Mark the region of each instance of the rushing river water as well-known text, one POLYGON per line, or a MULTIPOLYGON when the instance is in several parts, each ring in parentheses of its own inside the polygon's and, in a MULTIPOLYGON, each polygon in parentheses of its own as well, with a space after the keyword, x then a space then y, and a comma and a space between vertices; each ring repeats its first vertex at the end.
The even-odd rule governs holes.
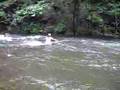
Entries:
POLYGON ((59 38, 60 42, 55 43, 52 45, 46 45, 44 44, 45 36, 23 36, 13 35, 6 38, 2 37, 0 40, 0 90, 120 90, 120 40, 104 40, 98 39, 78 38, 59 38))

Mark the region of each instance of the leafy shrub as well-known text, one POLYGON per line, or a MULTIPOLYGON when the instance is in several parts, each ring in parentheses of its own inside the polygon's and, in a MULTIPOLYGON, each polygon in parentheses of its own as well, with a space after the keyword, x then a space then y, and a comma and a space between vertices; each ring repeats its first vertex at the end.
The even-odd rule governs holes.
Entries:
POLYGON ((66 32, 65 27, 66 27, 64 21, 64 20, 60 22, 55 26, 54 32, 55 30, 55 33, 62 34, 64 34, 66 32))
POLYGON ((21 9, 21 10, 16 11, 16 16, 15 14, 16 18, 15 17, 16 21, 21 22, 21 21, 24 17, 28 17, 31 16, 29 17, 39 16, 43 14, 44 14, 44 13, 49 7, 48 3, 45 3, 44 1, 40 1, 36 4, 34 4, 21 9))
POLYGON ((0 17, 5 17, 5 12, 1 10, 0 11, 0 17))
POLYGON ((93 13, 88 16, 88 20, 92 21, 94 23, 98 23, 99 24, 103 22, 103 21, 102 17, 93 13))
POLYGON ((38 34, 42 32, 43 30, 41 26, 41 25, 33 23, 27 24, 29 23, 24 23, 21 28, 20 33, 29 34, 38 34))

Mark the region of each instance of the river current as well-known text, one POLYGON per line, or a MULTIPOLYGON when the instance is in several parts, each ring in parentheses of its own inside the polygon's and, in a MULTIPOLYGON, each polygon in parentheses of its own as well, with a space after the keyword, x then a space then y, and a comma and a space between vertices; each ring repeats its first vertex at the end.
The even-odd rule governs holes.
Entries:
POLYGON ((56 43, 48 45, 45 44, 45 36, 35 35, 37 36, 25 36, 11 35, 6 38, 5 39, 2 35, 0 41, 0 90, 120 90, 120 40, 116 39, 112 40, 95 39, 85 38, 67 38, 63 37, 57 39, 60 40, 56 43))

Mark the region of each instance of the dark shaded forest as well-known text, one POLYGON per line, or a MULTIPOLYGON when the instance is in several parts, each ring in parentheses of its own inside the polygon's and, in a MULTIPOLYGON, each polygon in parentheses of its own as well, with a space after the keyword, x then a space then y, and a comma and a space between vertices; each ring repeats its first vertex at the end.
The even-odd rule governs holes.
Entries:
POLYGON ((87 36, 92 36, 96 35, 107 36, 120 37, 120 1, 118 0, 0 0, 0 32, 3 33, 10 32, 8 33, 27 34, 42 34, 51 33, 57 35, 62 35, 87 36))

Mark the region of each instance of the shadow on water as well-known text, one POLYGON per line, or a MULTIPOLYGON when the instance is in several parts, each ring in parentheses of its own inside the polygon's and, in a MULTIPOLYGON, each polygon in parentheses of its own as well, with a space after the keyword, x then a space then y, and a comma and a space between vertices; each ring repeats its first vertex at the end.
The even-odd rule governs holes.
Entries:
POLYGON ((0 39, 0 89, 5 90, 17 90, 119 90, 120 88, 120 63, 119 58, 120 60, 120 41, 118 40, 104 40, 100 39, 78 38, 59 38, 57 39, 61 40, 56 43, 48 45, 44 44, 46 36, 39 36, 41 35, 33 36, 25 36, 11 35, 10 37, 9 35, 9 40, 4 38, 0 39))

